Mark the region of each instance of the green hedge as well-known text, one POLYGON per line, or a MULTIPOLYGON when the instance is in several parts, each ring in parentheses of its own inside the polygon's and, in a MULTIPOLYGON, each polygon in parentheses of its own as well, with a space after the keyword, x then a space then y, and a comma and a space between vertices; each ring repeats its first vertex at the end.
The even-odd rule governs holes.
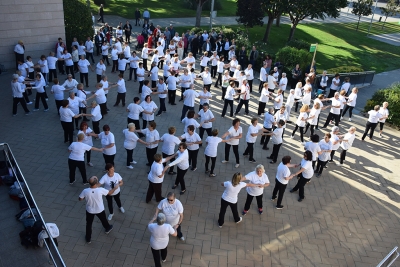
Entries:
POLYGON ((290 70, 294 68, 296 64, 299 64, 301 69, 304 71, 305 68, 311 64, 312 57, 312 53, 310 53, 307 51, 303 50, 299 50, 295 48, 287 46, 279 50, 276 54, 276 58, 275 62, 280 62, 286 67, 290 70))
POLYGON ((300 50, 304 50, 309 51, 310 47, 311 44, 303 40, 295 39, 290 41, 285 44, 290 47, 292 47, 296 48, 300 50))
POLYGON ((379 104, 381 107, 383 102, 389 102, 388 110, 389 108, 389 117, 386 121, 397 127, 400 127, 400 83, 395 83, 386 89, 382 89, 374 93, 371 99, 367 101, 366 105, 364 108, 364 112, 368 112, 369 110, 373 110, 374 106, 379 104))
POLYGON ((92 37, 94 34, 92 17, 91 16, 91 11, 87 5, 85 0, 63 0, 65 29, 66 39, 67 44, 71 43, 74 37, 77 37, 78 41, 86 41, 88 36, 92 37))

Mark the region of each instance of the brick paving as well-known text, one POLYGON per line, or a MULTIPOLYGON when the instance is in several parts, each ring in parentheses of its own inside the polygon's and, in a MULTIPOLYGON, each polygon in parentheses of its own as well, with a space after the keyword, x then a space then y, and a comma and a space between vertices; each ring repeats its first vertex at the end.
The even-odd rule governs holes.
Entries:
MULTIPOLYGON (((186 242, 170 238, 167 261, 164 266, 375 266, 400 240, 399 211, 400 189, 396 168, 400 165, 398 146, 400 141, 399 132, 385 127, 385 137, 362 143, 360 139, 366 119, 356 115, 351 123, 344 119, 340 125, 342 133, 352 125, 357 126, 357 138, 349 152, 344 168, 331 163, 320 178, 313 178, 311 183, 306 186, 306 199, 302 203, 297 202, 298 195, 287 192, 295 185, 296 180, 290 181, 283 202, 284 210, 276 210, 270 199, 275 180, 276 164, 272 165, 266 158, 271 151, 263 151, 258 144, 255 149, 255 159, 264 165, 271 184, 264 192, 264 214, 259 215, 254 202, 241 224, 235 224, 229 209, 226 215, 226 222, 222 229, 218 228, 217 220, 223 188, 220 183, 230 179, 237 170, 247 175, 256 166, 241 156, 239 169, 234 168, 233 155, 229 164, 222 164, 224 144, 219 145, 215 179, 204 174, 204 146, 200 149, 197 172, 188 171, 186 177, 187 193, 178 197, 185 207, 182 229, 186 242)), ((46 221, 55 223, 60 227, 59 248, 67 266, 154 266, 149 242, 150 235, 146 227, 156 208, 156 202, 144 203, 147 186, 147 171, 144 145, 138 144, 133 157, 138 163, 132 171, 125 167, 125 154, 122 131, 126 126, 127 113, 123 107, 112 107, 116 97, 116 90, 110 92, 107 104, 112 111, 101 120, 101 125, 108 123, 117 140, 116 170, 124 179, 121 197, 126 214, 116 212, 113 218, 114 230, 106 236, 100 222, 94 219, 92 244, 85 244, 85 204, 78 201, 78 195, 84 188, 78 175, 75 185, 69 185, 67 162, 68 154, 67 145, 63 143, 62 130, 55 107, 54 98, 50 95, 49 104, 50 110, 46 113, 42 109, 29 116, 24 116, 20 106, 16 118, 11 115, 12 103, 10 95, 10 73, 0 76, 4 98, 0 98, 1 122, 0 140, 9 143, 38 203, 46 221)), ((168 126, 176 125, 178 134, 183 133, 183 125, 178 121, 183 102, 175 106, 167 105, 167 113, 155 118, 160 135, 166 133, 168 126)), ((289 139, 289 132, 294 129, 291 123, 286 131, 284 141, 279 156, 290 155, 293 163, 299 162, 303 151, 297 134, 294 139, 289 139)), ((220 118, 222 106, 219 89, 212 88, 211 108, 216 118, 214 125, 223 133, 231 126, 232 117, 220 118)), ((94 168, 87 167, 87 175, 102 177, 103 161, 101 153, 92 152, 94 168)), ((251 116, 255 116, 258 103, 258 94, 253 92, 250 107, 250 116, 240 116, 245 136, 251 116)), ((127 84, 127 103, 138 95, 138 84, 130 80, 127 84)), ((171 189, 175 177, 166 175, 163 185, 163 196, 170 191, 179 192, 171 189)), ((7 251, 0 249, 0 266, 11 266, 2 260, 8 257, 7 251)), ((246 193, 243 189, 239 195, 238 208, 243 209, 246 193)), ((95 75, 90 73, 90 89, 94 91, 95 75)), ((109 82, 117 81, 117 76, 108 70, 109 82)), ((246 143, 243 137, 240 142, 239 153, 243 153, 246 143)), ((326 110, 320 119, 323 124, 327 114, 326 110)), ((100 147, 100 141, 94 141, 95 147, 100 147)), ((294 112, 290 120, 295 121, 294 112)), ((17 235, 7 237, 17 239, 17 235)), ((159 104, 157 96, 154 101, 159 104)))

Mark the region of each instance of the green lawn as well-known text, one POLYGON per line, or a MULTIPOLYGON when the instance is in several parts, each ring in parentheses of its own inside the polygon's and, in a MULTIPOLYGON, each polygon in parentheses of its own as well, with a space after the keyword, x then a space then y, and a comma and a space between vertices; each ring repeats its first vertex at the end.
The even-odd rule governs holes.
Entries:
MULTIPOLYGON (((184 7, 183 0, 107 0, 105 7, 105 14, 119 15, 127 19, 134 19, 135 17, 134 13, 137 7, 143 12, 145 8, 149 9, 152 18, 171 18, 192 17, 196 17, 196 11, 184 7)), ((236 12, 236 0, 219 0, 223 8, 217 11, 219 16, 235 16, 236 12)), ((92 9, 96 15, 98 11, 98 6, 95 5, 93 0, 90 0, 92 9)), ((209 16, 209 11, 203 11, 202 16, 209 16)))
MULTIPOLYGON (((400 68, 400 47, 393 46, 367 37, 369 23, 360 23, 359 31, 357 32, 353 23, 345 24, 323 23, 325 24, 302 24, 297 27, 295 34, 295 38, 304 40, 311 43, 318 43, 318 50, 316 58, 318 69, 327 69, 342 66, 359 66, 366 70, 374 70, 379 73, 400 68)), ((269 43, 267 46, 267 52, 273 55, 286 44, 290 29, 290 25, 281 25, 280 28, 273 25, 269 43)), ((381 23, 374 23, 371 30, 371 34, 394 33, 400 33, 400 25, 396 23, 386 23, 385 29, 381 30, 381 23)), ((265 27, 255 27, 249 30, 251 42, 259 41, 263 38, 265 27)), ((176 29, 181 31, 184 29, 176 29)), ((236 28, 236 25, 231 28, 236 28)))

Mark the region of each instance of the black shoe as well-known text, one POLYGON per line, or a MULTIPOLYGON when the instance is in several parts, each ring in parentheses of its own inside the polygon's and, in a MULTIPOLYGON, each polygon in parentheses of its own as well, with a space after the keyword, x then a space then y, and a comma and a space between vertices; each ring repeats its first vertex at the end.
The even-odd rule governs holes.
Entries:
POLYGON ((177 186, 177 185, 175 185, 171 187, 173 188, 171 189, 175 189, 177 186))
POLYGON ((272 161, 274 160, 270 161, 271 164, 275 164, 276 162, 277 161, 272 161))
POLYGON ((180 195, 182 195, 187 191, 185 190, 184 190, 180 192, 180 195))
POLYGON ((172 104, 170 105, 177 105, 174 103, 172 104))
POLYGON ((294 191, 293 189, 288 192, 293 193, 297 191, 298 190, 294 191))
POLYGON ((284 206, 282 205, 278 206, 276 206, 276 209, 283 209, 284 206))
POLYGON ((146 166, 151 166, 151 164, 150 163, 146 163, 146 166))
POLYGON ((271 201, 274 201, 278 198, 274 197, 273 197, 272 196, 271 201))
POLYGON ((269 148, 268 147, 264 147, 261 149, 265 150, 269 150, 269 148))
POLYGON ((268 157, 266 158, 268 159, 274 159, 270 156, 268 157))
POLYGON ((175 172, 168 172, 169 175, 175 175, 177 173, 175 172))
POLYGON ((303 198, 299 198, 298 201, 298 202, 302 202, 303 200, 303 198))

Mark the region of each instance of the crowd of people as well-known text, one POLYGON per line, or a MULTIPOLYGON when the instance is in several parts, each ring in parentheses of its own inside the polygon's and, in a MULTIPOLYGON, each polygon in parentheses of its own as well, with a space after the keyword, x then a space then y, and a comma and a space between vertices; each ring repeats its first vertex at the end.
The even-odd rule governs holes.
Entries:
MULTIPOLYGON (((356 128, 352 125, 347 131, 338 127, 348 111, 350 122, 357 99, 358 88, 350 88, 350 80, 346 77, 343 84, 338 74, 333 78, 328 91, 329 78, 325 71, 317 83, 313 65, 303 74, 298 64, 289 75, 278 71, 268 54, 259 70, 260 85, 254 90, 255 73, 253 69, 259 55, 254 45, 249 53, 243 48, 237 49, 235 42, 214 31, 195 34, 189 32, 178 34, 171 25, 164 30, 159 26, 154 27, 149 21, 150 16, 147 12, 142 27, 140 18, 135 21, 143 30, 138 38, 138 46, 141 50, 133 50, 131 43, 132 27, 127 20, 126 25, 118 25, 114 36, 113 28, 106 23, 99 30, 94 38, 90 36, 84 41, 74 39, 70 47, 60 38, 54 51, 37 59, 22 56, 25 49, 21 40, 15 47, 17 70, 12 76, 13 116, 17 115, 18 103, 24 110, 26 115, 32 114, 29 109, 31 91, 36 90, 34 111, 38 111, 40 99, 45 111, 49 111, 47 90, 50 85, 64 134, 64 142, 69 144, 69 183, 74 185, 76 167, 80 171, 84 185, 89 183, 90 187, 82 191, 78 200, 86 200, 86 241, 90 243, 94 215, 99 217, 107 234, 114 228, 109 223, 114 217, 113 198, 120 212, 125 213, 120 195, 124 180, 115 170, 115 156, 117 152, 115 137, 108 124, 100 125, 102 118, 114 110, 107 104, 109 91, 116 87, 117 97, 113 106, 126 106, 127 118, 127 128, 117 130, 122 131, 124 138, 123 146, 126 151, 126 167, 131 170, 136 163, 134 151, 138 142, 145 146, 148 171, 148 188, 145 203, 150 203, 153 197, 158 203, 155 214, 148 226, 151 236, 150 243, 156 266, 166 259, 169 234, 185 241, 181 228, 184 207, 171 190, 164 199, 165 191, 162 187, 165 174, 176 175, 172 190, 180 186, 180 196, 186 193, 185 175, 189 171, 203 171, 210 177, 215 177, 219 143, 225 143, 222 164, 229 164, 231 147, 235 158, 234 168, 240 168, 239 144, 244 137, 247 145, 241 156, 248 157, 248 162, 257 164, 252 172, 244 174, 238 170, 231 179, 221 184, 225 189, 222 195, 218 226, 223 227, 226 209, 230 205, 235 223, 243 221, 238 212, 238 193, 246 186, 247 196, 241 216, 248 214, 253 198, 256 197, 258 214, 263 214, 263 189, 271 184, 265 172, 265 167, 272 168, 278 163, 271 200, 276 202, 276 209, 283 209, 282 200, 289 180, 297 178, 297 184, 289 192, 299 192, 298 202, 305 200, 305 187, 314 176, 320 177, 329 162, 333 164, 335 152, 341 148, 340 158, 336 165, 342 166, 355 139, 356 128), (293 116, 297 117, 288 137, 294 138, 299 131, 301 144, 304 148, 303 157, 294 164, 290 156, 279 157, 279 151, 284 143, 285 131, 293 116), (177 129, 172 125, 165 129, 158 129, 155 117, 166 116, 167 104, 171 106, 182 105, 181 114, 168 113, 169 120, 184 123, 184 134, 175 136, 177 129), (103 153, 105 175, 100 179, 94 176, 87 180, 86 165, 92 168, 91 150, 103 153), (255 149, 271 150, 269 165, 263 160, 254 159, 255 149), (329 133, 317 132, 321 115, 325 109, 330 109, 322 129, 332 125, 329 133), (227 112, 234 118, 230 129, 221 129, 217 120, 223 120, 227 112), (257 114, 250 111, 249 101, 258 98, 257 114), (106 73, 111 67, 111 73, 120 72, 114 82, 109 82, 106 73), (131 104, 126 102, 127 87, 136 94, 131 104), (213 104, 220 101, 224 107, 218 117, 213 104), (242 115, 251 119, 251 124, 246 128, 241 119, 242 115), (106 196, 109 212, 106 217, 102 195, 106 196), (205 168, 197 165, 198 158, 205 157, 205 168), (96 80, 88 78, 89 69, 96 72, 96 80), (85 90, 92 82, 96 85, 94 91, 85 90), (93 138, 100 140, 99 149, 94 146, 93 138), (199 111, 195 111, 196 99, 199 103, 199 111), (79 71, 80 83, 74 78, 79 71), (65 82, 58 76, 66 74, 65 82), (126 74, 129 69, 129 79, 125 80, 126 74), (93 55, 93 48, 97 48, 97 54, 93 55), (176 100, 180 88, 180 101, 176 100), (64 92, 68 92, 69 98, 65 98, 64 92), (153 100, 158 95, 158 104, 153 100), (92 120, 92 129, 87 123, 92 120), (74 129, 79 130, 74 138, 74 129), (235 101, 239 101, 234 112, 235 101)), ((381 137, 384 124, 389 115, 388 104, 371 109, 362 140, 368 135, 371 140, 379 122, 381 137)), ((103 21, 103 10, 99 19, 103 21)))

